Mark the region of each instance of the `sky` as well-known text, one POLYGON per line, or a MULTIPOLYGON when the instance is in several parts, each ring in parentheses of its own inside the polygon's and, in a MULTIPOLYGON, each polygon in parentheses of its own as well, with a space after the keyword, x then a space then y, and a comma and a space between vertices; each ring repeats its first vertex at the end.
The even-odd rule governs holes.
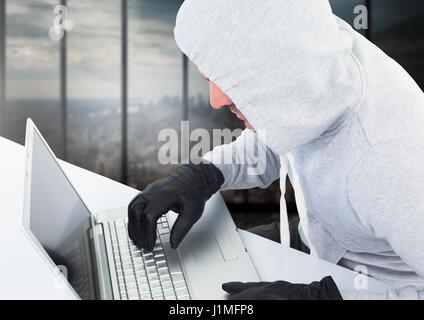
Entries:
POLYGON ((59 63, 59 44, 50 40, 48 36, 48 30, 53 20, 53 7, 56 1, 41 1, 21 0, 19 1, 7 1, 6 7, 6 93, 8 98, 18 97, 29 97, 42 96, 53 97, 58 96, 59 88, 58 77, 59 63))
MULTIPOLYGON (((119 0, 68 0, 69 18, 74 21, 74 28, 67 33, 68 61, 68 94, 70 98, 120 98, 121 58, 121 8, 119 0)), ((128 0, 129 74, 129 96, 135 99, 142 98, 146 101, 158 100, 164 96, 180 96, 182 91, 182 55, 174 42, 173 31, 177 11, 180 5, 180 0, 128 0)), ((53 8, 57 1, 49 0, 23 0, 15 1, 7 0, 7 98, 21 97, 30 98, 57 97, 59 93, 59 42, 52 41, 47 34, 53 22, 53 8)))
MULTIPOLYGON (((120 0, 68 0, 69 16, 74 22, 74 27, 68 34, 68 94, 70 98, 119 98, 120 94, 121 42, 120 0)), ((182 56, 174 41, 173 34, 175 19, 181 0, 128 0, 129 56, 129 99, 141 99, 148 102, 158 100, 165 96, 181 96, 182 88, 182 56)), ((40 98, 44 97, 57 98, 59 94, 59 55, 60 43, 49 39, 48 31, 54 21, 53 8, 60 0, 7 0, 6 12, 7 44, 6 60, 7 58, 6 89, 8 98, 40 98)), ((374 33, 381 32, 412 17, 424 16, 423 0, 373 0, 374 33)), ((352 24, 354 16, 352 11, 355 4, 364 4, 362 0, 329 0, 336 13, 352 24)), ((201 93, 207 95, 207 84, 199 77, 195 66, 189 66, 190 94, 195 96, 201 93)))

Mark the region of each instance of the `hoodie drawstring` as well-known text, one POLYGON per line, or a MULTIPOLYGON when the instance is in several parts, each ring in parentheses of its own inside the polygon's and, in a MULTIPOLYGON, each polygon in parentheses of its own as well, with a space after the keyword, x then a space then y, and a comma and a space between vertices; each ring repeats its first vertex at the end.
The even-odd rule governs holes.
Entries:
POLYGON ((288 160, 286 156, 282 156, 284 157, 280 157, 280 188, 281 192, 280 205, 280 237, 282 246, 290 247, 290 234, 288 216, 286 202, 284 196, 286 192, 286 180, 288 173, 288 160))

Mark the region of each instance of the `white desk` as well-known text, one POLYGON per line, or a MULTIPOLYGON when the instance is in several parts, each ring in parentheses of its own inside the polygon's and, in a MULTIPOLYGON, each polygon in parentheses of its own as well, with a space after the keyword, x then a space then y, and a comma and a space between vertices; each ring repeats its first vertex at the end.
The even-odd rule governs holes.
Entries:
MULTIPOLYGON (((24 147, 0 137, 0 299, 68 299, 72 297, 58 280, 44 261, 38 255, 21 230, 23 205, 24 173, 24 147)), ((257 269, 262 279, 267 281, 280 280, 303 283, 319 280, 324 276, 332 275, 341 290, 349 290, 353 289, 356 274, 350 271, 291 249, 283 247, 273 242, 244 231, 242 237, 257 269)), ((94 212, 125 206, 139 191, 72 165, 64 163, 65 170, 87 204, 90 210, 94 212)), ((381 292, 386 289, 385 285, 370 278, 369 283, 369 292, 381 292)))

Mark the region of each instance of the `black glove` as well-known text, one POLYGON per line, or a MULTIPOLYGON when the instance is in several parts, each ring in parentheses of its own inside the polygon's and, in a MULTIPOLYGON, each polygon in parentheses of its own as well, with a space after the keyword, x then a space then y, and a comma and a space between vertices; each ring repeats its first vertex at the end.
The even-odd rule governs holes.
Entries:
POLYGON ((233 300, 342 300, 342 297, 334 281, 331 276, 327 276, 320 281, 313 282, 309 285, 305 284, 293 284, 285 281, 267 282, 248 283, 234 282, 226 283, 222 285, 223 290, 230 294, 229 298, 233 300))
POLYGON ((172 229, 170 237, 170 244, 172 248, 176 248, 194 224, 202 215, 206 202, 214 193, 218 191, 225 180, 220 170, 212 164, 206 164, 202 163, 198 165, 189 164, 180 166, 174 171, 163 178, 150 184, 147 188, 131 201, 128 210, 128 227, 129 235, 137 247, 151 251, 153 250, 157 236, 157 220, 163 215, 171 210, 179 214, 179 215, 172 229))

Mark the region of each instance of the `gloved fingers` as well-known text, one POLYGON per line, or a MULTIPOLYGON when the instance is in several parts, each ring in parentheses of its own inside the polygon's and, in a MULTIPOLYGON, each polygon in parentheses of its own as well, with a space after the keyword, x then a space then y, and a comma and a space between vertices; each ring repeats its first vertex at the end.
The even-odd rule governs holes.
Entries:
POLYGON ((222 289, 228 293, 230 294, 234 294, 239 293, 246 290, 254 288, 262 287, 268 284, 269 283, 263 282, 251 282, 247 283, 239 282, 230 282, 222 284, 222 289))
POLYGON ((186 201, 188 202, 184 202, 181 212, 179 215, 172 228, 170 238, 170 242, 171 248, 176 249, 183 239, 185 237, 192 227, 198 220, 202 214, 204 209, 204 201, 194 201, 190 202, 186 201))
POLYGON ((343 300, 343 298, 334 280, 331 276, 327 276, 322 279, 319 283, 318 288, 319 286, 320 297, 321 299, 336 300, 343 300))
POLYGON ((139 247, 142 247, 145 242, 144 235, 142 231, 141 226, 140 216, 144 210, 147 205, 147 203, 144 198, 140 195, 136 196, 130 203, 128 207, 128 231, 130 239, 139 247))
POLYGON ((179 214, 181 213, 183 209, 183 205, 182 201, 174 201, 169 209, 169 210, 179 214))
POLYGON ((242 301, 249 300, 260 300, 258 297, 257 293, 254 290, 250 289, 251 290, 247 290, 235 293, 231 293, 228 297, 228 300, 244 300, 242 301))
MULTIPOLYGON (((163 207, 158 208, 157 205, 148 203, 143 213, 140 218, 141 232, 143 233, 145 241, 143 248, 149 251, 153 251, 157 238, 157 222, 160 217, 169 211, 167 208, 163 207)), ((172 201, 171 203, 168 205, 172 205, 172 201)))
POLYGON ((137 247, 151 251, 153 250, 157 237, 157 220, 166 212, 165 208, 157 208, 156 202, 148 202, 141 193, 139 196, 130 203, 128 211, 128 231, 130 239, 135 243, 137 247))
POLYGON ((229 300, 288 300, 285 296, 285 295, 280 293, 280 292, 274 290, 267 285, 262 286, 252 287, 243 291, 237 293, 231 294, 230 293, 229 300))
POLYGON ((333 279, 330 277, 326 277, 319 281, 313 282, 310 284, 295 284, 283 281, 247 283, 237 282, 224 283, 222 286, 223 290, 230 294, 230 299, 235 300, 263 300, 261 299, 271 300, 341 300, 342 298, 333 279))

